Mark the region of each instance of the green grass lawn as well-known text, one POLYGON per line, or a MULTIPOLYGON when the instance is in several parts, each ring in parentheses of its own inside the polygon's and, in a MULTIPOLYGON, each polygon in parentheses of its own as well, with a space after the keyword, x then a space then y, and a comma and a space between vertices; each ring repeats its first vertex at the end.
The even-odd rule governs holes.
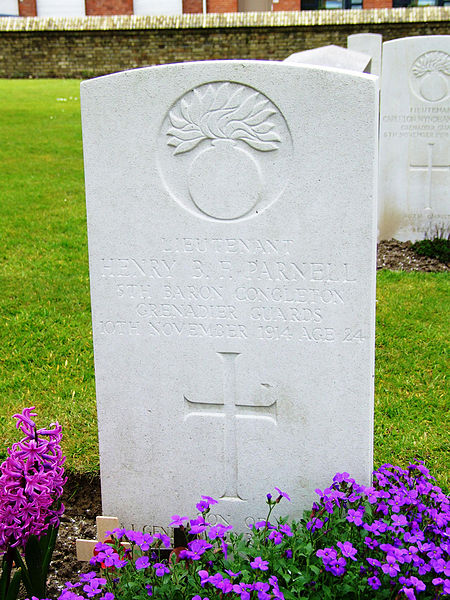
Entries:
MULTIPOLYGON (((36 405, 42 426, 56 419, 63 425, 68 470, 80 473, 98 473, 98 462, 93 355, 91 333, 87 248, 78 81, 58 80, 0 81, 0 158, 2 166, 0 236, 0 313, 3 325, 0 330, 0 458, 4 457, 7 446, 17 439, 12 414, 27 406, 36 405)), ((405 465, 415 457, 425 460, 441 486, 448 490, 450 481, 448 394, 446 390, 449 279, 447 274, 384 272, 378 273, 375 421, 375 466, 384 462, 405 465)))

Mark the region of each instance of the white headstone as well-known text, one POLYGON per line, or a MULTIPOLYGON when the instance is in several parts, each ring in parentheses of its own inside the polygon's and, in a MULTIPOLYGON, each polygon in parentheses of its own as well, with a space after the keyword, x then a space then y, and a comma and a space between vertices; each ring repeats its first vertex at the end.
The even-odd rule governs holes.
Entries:
POLYGON ((366 33, 361 33, 359 34, 353 34, 347 37, 347 46, 349 50, 360 52, 369 55, 371 58, 370 69, 370 73, 374 75, 380 76, 381 72, 382 39, 382 34, 366 33))
POLYGON ((266 514, 265 495, 278 485, 294 497, 289 512, 299 518, 314 496, 314 489, 328 484, 336 471, 346 471, 368 484, 372 467, 375 278, 377 106, 376 77, 265 61, 218 61, 153 67, 106 76, 82 83, 82 101, 91 285, 103 507, 104 513, 116 515, 124 526, 166 527, 172 514, 190 515, 201 494, 221 499, 212 518, 232 523, 238 531, 266 514))
POLYGON ((370 65, 371 59, 370 55, 340 47, 335 45, 330 45, 292 54, 282 62, 301 64, 307 64, 311 65, 337 68, 362 72, 370 72, 370 65))
POLYGON ((449 129, 450 107, 450 36, 424 36, 399 39, 384 43, 381 86, 380 127, 380 166, 379 239, 417 240, 435 234, 437 230, 448 233, 450 225, 450 136, 449 129))

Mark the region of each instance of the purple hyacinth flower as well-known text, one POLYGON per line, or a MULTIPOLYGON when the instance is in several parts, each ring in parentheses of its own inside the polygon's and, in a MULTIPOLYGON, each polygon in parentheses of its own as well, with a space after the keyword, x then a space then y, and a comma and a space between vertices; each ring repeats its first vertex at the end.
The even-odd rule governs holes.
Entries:
POLYGON ((35 535, 39 537, 48 530, 49 525, 58 526, 60 518, 64 511, 63 503, 58 509, 57 504, 63 492, 63 487, 66 481, 63 465, 65 460, 60 447, 61 437, 61 427, 56 423, 48 429, 37 429, 32 417, 36 416, 33 407, 23 409, 21 414, 14 415, 17 420, 16 427, 23 432, 24 437, 7 450, 7 457, 0 467, 0 554, 10 547, 24 547, 30 536, 35 535))

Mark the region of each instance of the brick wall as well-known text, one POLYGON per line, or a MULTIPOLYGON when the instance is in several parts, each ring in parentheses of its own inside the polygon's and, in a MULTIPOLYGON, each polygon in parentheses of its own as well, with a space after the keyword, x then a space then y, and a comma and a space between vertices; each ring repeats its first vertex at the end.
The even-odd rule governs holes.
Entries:
POLYGON ((238 0, 207 0, 207 9, 208 13, 221 13, 236 12, 238 9, 238 0))
POLYGON ((116 15, 120 14, 129 15, 133 15, 133 0, 85 0, 86 14, 87 16, 92 15, 116 15))
POLYGON ((37 15, 36 0, 19 0, 19 15, 23 17, 34 17, 37 15))
POLYGON ((373 9, 392 8, 392 0, 363 0, 363 8, 366 9, 373 9))
POLYGON ((301 8, 301 0, 279 0, 279 2, 277 3, 273 2, 273 11, 283 11, 300 10, 301 8))
POLYGON ((229 15, 206 15, 188 14, 181 17, 87 17, 55 19, 22 19, 0 18, 0 77, 6 78, 23 77, 65 77, 86 78, 137 67, 175 62, 211 59, 263 59, 282 60, 294 52, 330 44, 346 46, 347 36, 354 33, 370 32, 383 34, 384 40, 417 35, 447 34, 450 8, 425 7, 410 9, 385 9, 377 11, 346 10, 254 13, 229 15))
POLYGON ((187 14, 190 13, 202 13, 203 9, 203 5, 202 0, 183 0, 183 13, 187 14))

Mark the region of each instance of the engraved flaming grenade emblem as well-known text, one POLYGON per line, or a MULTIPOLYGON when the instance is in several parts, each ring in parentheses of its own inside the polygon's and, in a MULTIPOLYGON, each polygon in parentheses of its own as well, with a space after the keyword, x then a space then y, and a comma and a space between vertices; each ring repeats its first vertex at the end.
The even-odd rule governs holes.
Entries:
POLYGON ((439 102, 446 99, 449 95, 450 61, 450 56, 446 53, 442 51, 430 51, 418 57, 412 66, 411 85, 415 93, 423 100, 430 102, 439 102))
POLYGON ((183 96, 169 112, 166 133, 167 145, 173 148, 173 157, 182 157, 192 153, 189 164, 185 164, 188 190, 191 200, 200 212, 212 218, 224 220, 236 219, 251 213, 262 199, 264 182, 263 170, 258 155, 276 152, 281 146, 284 120, 273 103, 261 93, 247 86, 230 82, 215 82, 197 87, 183 96))

